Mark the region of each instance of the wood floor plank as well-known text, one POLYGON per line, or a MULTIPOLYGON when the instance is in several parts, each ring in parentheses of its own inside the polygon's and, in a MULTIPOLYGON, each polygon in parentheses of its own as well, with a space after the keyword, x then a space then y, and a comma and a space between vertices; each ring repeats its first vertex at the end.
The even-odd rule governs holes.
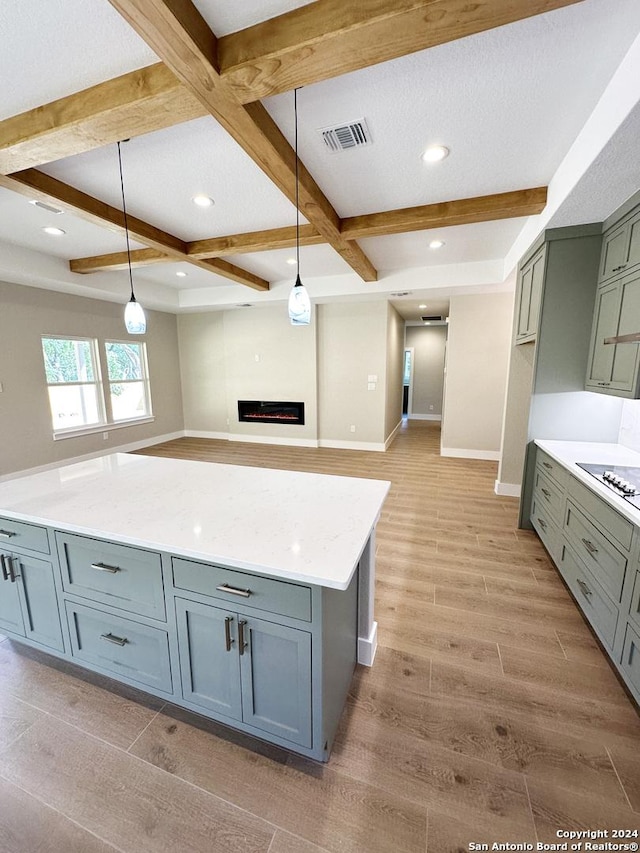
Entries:
POLYGON ((136 758, 52 718, 35 724, 9 748, 0 754, 0 775, 16 784, 65 816, 121 850, 148 853, 159 851, 189 853, 267 853, 274 834, 274 828, 258 818, 136 758))
MULTIPOLYGON (((629 743, 628 748, 624 749, 619 745, 609 747, 609 754, 632 809, 636 812, 640 814, 640 757, 629 743)), ((638 821, 640 824, 640 817, 638 821)))
POLYGON ((595 638, 585 624, 584 630, 571 632, 564 630, 556 630, 557 636, 567 659, 599 667, 610 668, 609 663, 595 638))
POLYGON ((4 690, 0 690, 0 750, 8 746, 43 716, 41 712, 16 698, 4 690))
POLYGON ((6 780, 0 778, 0 852, 5 853, 118 853, 115 848, 70 821, 58 812, 42 803, 6 780))
POLYGON ((327 851, 322 849, 316 845, 285 832, 281 830, 277 830, 271 845, 269 849, 269 853, 327 853, 327 851))
MULTIPOLYGON (((488 845, 487 849, 491 850, 493 844, 497 842, 498 836, 493 818, 490 814, 478 819, 475 815, 471 821, 465 813, 448 812, 434 809, 428 812, 428 834, 427 853, 469 853, 471 843, 488 845)), ((515 844, 533 844, 533 850, 537 842, 532 816, 509 838, 508 842, 515 844)), ((504 843, 507 839, 499 839, 504 843)))

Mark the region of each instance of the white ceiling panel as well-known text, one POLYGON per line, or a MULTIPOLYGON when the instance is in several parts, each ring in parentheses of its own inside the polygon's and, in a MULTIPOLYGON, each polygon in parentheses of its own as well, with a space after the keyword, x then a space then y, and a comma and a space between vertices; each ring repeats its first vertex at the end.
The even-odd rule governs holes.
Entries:
POLYGON ((220 37, 254 25, 311 3, 313 0, 273 0, 259 0, 259 2, 252 2, 246 0, 196 0, 195 5, 198 9, 216 36, 220 37))
POLYGON ((0 78, 3 82, 0 103, 0 119, 9 117, 158 61, 153 52, 106 0, 3 0, 0 4, 0 78))

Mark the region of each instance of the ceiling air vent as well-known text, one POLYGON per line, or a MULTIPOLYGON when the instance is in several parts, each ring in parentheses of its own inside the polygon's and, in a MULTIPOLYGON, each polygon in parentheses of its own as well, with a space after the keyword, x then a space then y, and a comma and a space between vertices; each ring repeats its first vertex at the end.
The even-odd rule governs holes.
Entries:
POLYGON ((344 151, 371 144, 371 136, 365 118, 333 127, 320 129, 319 132, 326 147, 332 152, 344 151))
POLYGON ((50 213, 55 215, 59 215, 63 213, 63 210, 56 207, 47 203, 37 200, 31 200, 30 203, 37 207, 42 209, 50 213))
POLYGON ((423 316, 422 315, 421 320, 425 322, 437 322, 437 321, 441 322, 444 318, 440 315, 431 315, 429 316, 423 316))

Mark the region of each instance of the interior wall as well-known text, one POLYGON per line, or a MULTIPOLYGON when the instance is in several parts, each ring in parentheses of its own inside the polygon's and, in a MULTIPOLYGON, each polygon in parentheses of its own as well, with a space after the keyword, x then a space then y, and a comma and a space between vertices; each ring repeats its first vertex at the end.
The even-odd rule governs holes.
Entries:
POLYGON ((475 458, 499 459, 513 310, 513 293, 495 293, 451 297, 450 303, 445 395, 443 407, 442 454, 475 458))
POLYGON ((162 312, 147 311, 147 334, 141 338, 146 341, 154 422, 115 428, 111 425, 104 427, 109 436, 104 440, 103 432, 54 440, 42 352, 41 335, 53 335, 122 340, 129 338, 124 328, 123 305, 0 282, 0 379, 3 389, 0 395, 0 475, 21 471, 89 454, 108 452, 112 448, 142 441, 152 443, 154 438, 182 431, 184 427, 176 316, 162 312))
POLYGON ((224 337, 224 312, 207 312, 200 314, 178 314, 178 331, 185 426, 188 430, 227 434, 226 367, 224 337))
POLYGON ((385 433, 385 441, 389 439, 402 420, 404 348, 405 321, 389 303, 387 318, 387 349, 386 382, 385 433))
POLYGON ((409 417, 422 417, 441 420, 444 389, 444 373, 447 336, 447 326, 407 326, 405 346, 413 349, 413 389, 409 417))
POLYGON ((381 445, 385 442, 387 346, 387 303, 383 301, 321 304, 317 307, 318 323, 318 381, 319 403, 319 438, 321 443, 357 442, 381 445), (371 383, 368 377, 376 377, 371 383))

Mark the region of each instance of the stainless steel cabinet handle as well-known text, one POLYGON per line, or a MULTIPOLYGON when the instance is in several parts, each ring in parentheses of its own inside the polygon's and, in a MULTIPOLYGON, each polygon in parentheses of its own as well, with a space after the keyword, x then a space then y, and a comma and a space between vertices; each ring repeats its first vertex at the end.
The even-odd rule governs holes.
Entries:
POLYGON ((114 574, 121 571, 120 567, 110 565, 102 563, 95 563, 91 564, 91 568, 96 570, 114 574))
POLYGON ((220 591, 243 597, 249 597, 252 593, 250 589, 241 589, 232 587, 225 583, 217 586, 216 589, 220 591))
POLYGON ((5 555, 0 554, 0 566, 2 573, 3 580, 7 581, 10 577, 9 570, 8 571, 5 555))
POLYGON ((225 619, 225 646, 227 652, 231 651, 231 647, 234 641, 231 637, 230 627, 234 617, 227 616, 225 619))
POLYGON ((597 385, 606 387, 610 386, 611 383, 609 382, 598 382, 597 385))
POLYGON ((548 499, 550 499, 551 495, 551 493, 547 490, 543 488, 541 490, 544 496, 548 499))
POLYGON ((538 517, 537 520, 540 525, 543 529, 546 529, 547 526, 545 521, 542 519, 538 517))
POLYGON ((239 652, 242 656, 248 645, 245 639, 245 627, 247 623, 246 620, 239 620, 238 624, 239 644, 239 652))
POLYGON ((590 554, 593 555, 598 553, 597 547, 589 540, 583 538, 581 540, 590 554))
POLYGON ((550 470, 551 470, 553 466, 552 465, 545 461, 542 462, 543 466, 550 470))
POLYGON ((102 639, 119 646, 123 646, 128 643, 128 639, 126 638, 119 637, 110 633, 100 635, 102 639))
POLYGON ((589 588, 586 583, 585 583, 580 579, 578 577, 577 582, 580 587, 580 588, 584 595, 588 597, 592 595, 592 591, 589 588))
POLYGON ((2 529, 0 529, 0 538, 9 539, 17 535, 17 533, 13 531, 9 531, 2 529))
POLYGON ((621 265, 620 265, 612 269, 612 272, 615 272, 626 268, 627 264, 626 263, 621 265))
POLYGON ((15 568, 13 564, 13 558, 2 554, 0 554, 0 564, 2 572, 3 580, 8 580, 13 583, 15 583, 16 579, 21 576, 15 572, 15 568))

